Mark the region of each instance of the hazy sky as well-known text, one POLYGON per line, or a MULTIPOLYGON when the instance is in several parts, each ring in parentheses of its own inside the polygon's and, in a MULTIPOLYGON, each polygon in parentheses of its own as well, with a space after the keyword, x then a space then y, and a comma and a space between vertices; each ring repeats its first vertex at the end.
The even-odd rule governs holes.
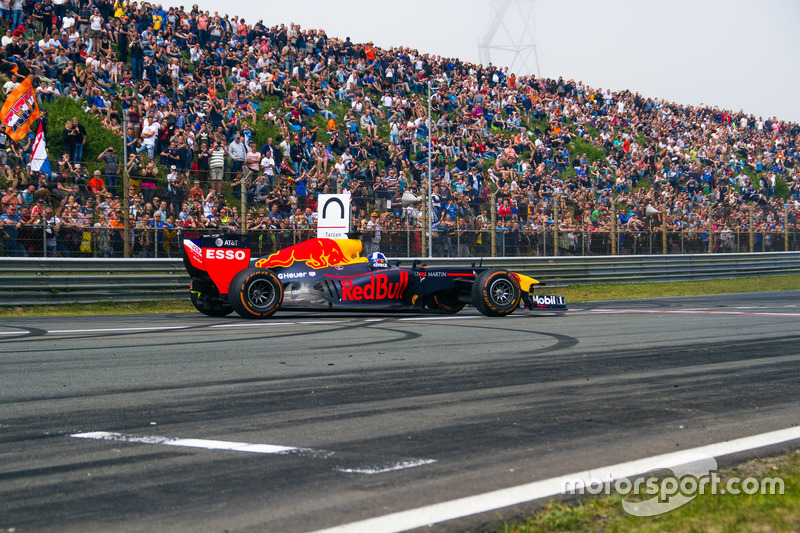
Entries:
MULTIPOLYGON (((792 0, 669 0, 535 0, 532 23, 527 27, 536 43, 541 76, 573 78, 595 88, 629 89, 645 95, 686 104, 705 104, 800 123, 800 64, 800 2, 792 0)), ((374 41, 379 47, 410 46, 424 52, 478 62, 478 41, 488 30, 497 4, 487 0, 404 0, 392 2, 381 0, 295 0, 260 2, 249 0, 199 0, 200 8, 244 17, 248 23, 263 19, 267 25, 294 22, 305 28, 324 28, 329 36, 349 37, 356 42, 374 41)), ((504 28, 497 32, 494 45, 530 43, 522 23, 530 10, 524 2, 521 9, 513 5, 504 28)), ((514 56, 492 51, 492 63, 509 66, 514 56)), ((527 63, 535 74, 533 55, 527 63)))

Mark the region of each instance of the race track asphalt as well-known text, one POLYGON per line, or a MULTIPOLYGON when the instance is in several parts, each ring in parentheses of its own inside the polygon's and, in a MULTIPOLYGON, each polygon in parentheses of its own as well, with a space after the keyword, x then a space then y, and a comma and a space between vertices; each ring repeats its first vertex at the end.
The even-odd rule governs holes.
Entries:
MULTIPOLYGON (((280 312, 268 321, 247 321, 234 316, 216 319, 194 314, 5 319, 0 330, 0 529, 21 531, 312 531, 587 469, 795 426, 800 420, 800 291, 580 304, 564 316, 534 316, 521 312, 504 319, 488 319, 469 309, 456 316, 280 312)), ((477 529, 521 510, 517 507, 435 526, 441 531, 477 529)))

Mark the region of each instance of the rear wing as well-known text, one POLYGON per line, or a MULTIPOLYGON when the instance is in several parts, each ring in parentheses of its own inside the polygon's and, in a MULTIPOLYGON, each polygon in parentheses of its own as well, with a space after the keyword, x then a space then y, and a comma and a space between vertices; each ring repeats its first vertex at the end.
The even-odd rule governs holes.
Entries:
POLYGON ((230 282, 237 273, 250 266, 250 237, 246 235, 230 234, 205 235, 197 239, 183 238, 182 253, 185 267, 187 271, 194 280, 202 281, 214 285, 220 294, 227 294, 230 282))

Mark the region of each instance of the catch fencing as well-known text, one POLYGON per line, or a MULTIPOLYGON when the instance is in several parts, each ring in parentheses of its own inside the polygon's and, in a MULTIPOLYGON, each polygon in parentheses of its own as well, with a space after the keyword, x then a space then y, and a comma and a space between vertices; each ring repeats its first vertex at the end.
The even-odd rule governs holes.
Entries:
MULTIPOLYGON (((710 232, 689 228, 679 231, 623 230, 616 234, 609 231, 578 229, 555 231, 551 229, 536 229, 526 226, 523 230, 439 228, 431 233, 432 257, 517 257, 631 255, 684 254, 800 251, 800 231, 773 229, 750 232, 725 230, 710 232)), ((0 232, 0 255, 19 257, 52 258, 120 258, 125 255, 122 229, 105 227, 63 228, 55 232, 40 225, 28 224, 22 226, 13 239, 0 232)), ((235 233, 234 227, 188 229, 137 227, 130 230, 130 249, 132 258, 181 258, 182 232, 194 238, 202 234, 235 233)), ((253 256, 265 255, 316 236, 316 228, 287 226, 267 229, 250 229, 253 256)), ((393 257, 427 257, 428 239, 420 230, 408 228, 382 230, 379 245, 381 251, 393 257)), ((365 249, 372 243, 373 234, 363 233, 365 249)))
MULTIPOLYGON (((153 301, 188 297, 189 278, 180 258, 30 258, 2 257, 0 261, 0 306, 70 303, 153 301)), ((699 280, 800 273, 800 252, 749 253, 665 255, 499 257, 479 259, 472 257, 437 257, 424 259, 424 264, 435 266, 474 264, 496 268, 505 268, 529 275, 550 285, 628 282, 699 280)), ((391 260, 410 267, 417 256, 391 260)))

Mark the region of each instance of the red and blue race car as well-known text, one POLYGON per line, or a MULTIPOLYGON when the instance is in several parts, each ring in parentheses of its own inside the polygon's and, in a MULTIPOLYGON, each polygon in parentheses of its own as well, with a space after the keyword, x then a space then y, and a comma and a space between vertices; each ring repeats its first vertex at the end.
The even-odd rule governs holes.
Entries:
POLYGON ((540 283, 531 277, 501 269, 489 269, 474 265, 462 267, 427 267, 418 259, 409 267, 392 266, 381 253, 361 257, 362 242, 355 239, 310 239, 261 258, 251 258, 249 235, 228 234, 204 236, 199 239, 183 239, 184 264, 191 277, 191 300, 197 310, 209 316, 220 317, 235 312, 245 318, 267 318, 282 308, 307 309, 340 309, 377 311, 426 310, 452 314, 470 304, 487 316, 507 316, 522 306, 528 309, 566 310, 565 297, 534 294, 534 287, 540 283))

